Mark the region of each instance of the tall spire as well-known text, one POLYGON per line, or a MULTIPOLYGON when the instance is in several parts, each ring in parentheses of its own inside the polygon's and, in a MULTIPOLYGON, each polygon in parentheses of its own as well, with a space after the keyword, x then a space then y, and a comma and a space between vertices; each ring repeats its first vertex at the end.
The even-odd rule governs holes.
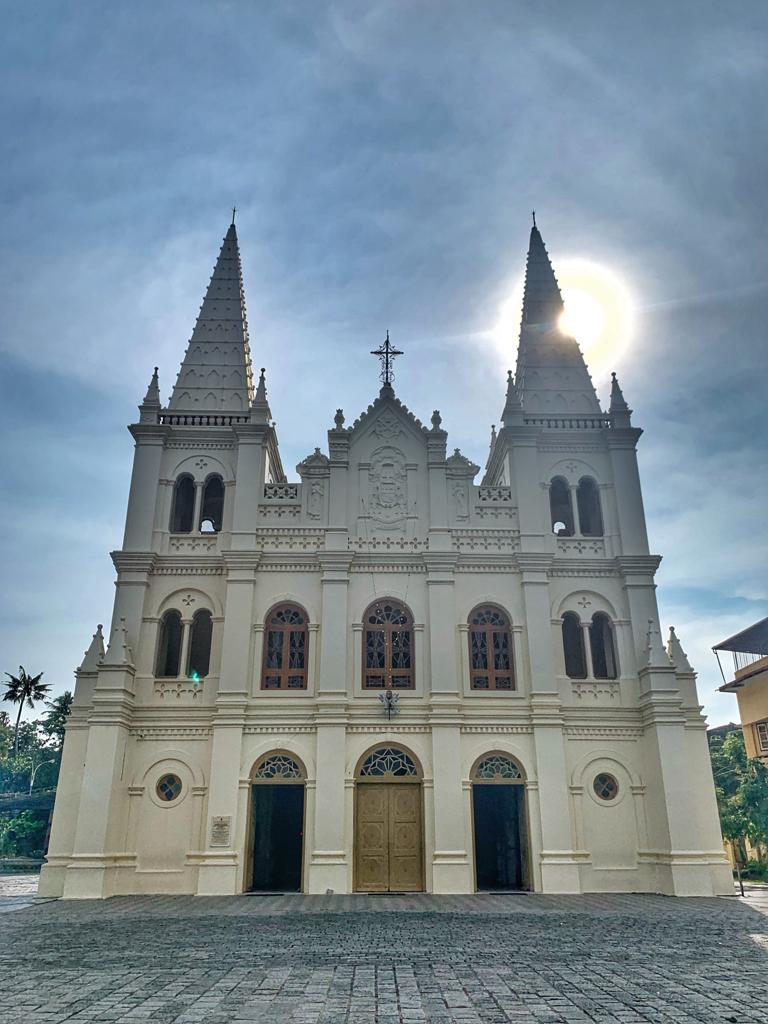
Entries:
POLYGON ((536 225, 534 213, 534 219, 530 234, 529 246, 527 258, 522 319, 523 325, 530 324, 556 326, 564 308, 559 286, 541 235, 536 225))
POLYGON ((575 339, 563 333, 558 325, 564 306, 557 280, 540 232, 535 221, 531 229, 526 271, 522 318, 515 376, 517 395, 526 417, 538 415, 573 417, 602 414, 596 393, 579 346, 575 339))
POLYGON ((252 369, 238 239, 233 218, 226 234, 177 379, 169 405, 171 411, 196 412, 209 411, 246 412, 253 397, 252 369))

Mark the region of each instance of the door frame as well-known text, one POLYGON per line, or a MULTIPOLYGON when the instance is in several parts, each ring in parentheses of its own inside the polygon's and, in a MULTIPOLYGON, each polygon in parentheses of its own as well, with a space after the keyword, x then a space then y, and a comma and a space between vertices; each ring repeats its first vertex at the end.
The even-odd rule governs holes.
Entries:
POLYGON ((307 774, 305 766, 301 758, 290 750, 276 749, 261 755, 254 764, 249 774, 247 827, 243 885, 243 892, 260 892, 251 888, 253 879, 255 831, 253 788, 260 785, 295 786, 303 786, 303 792, 300 870, 300 882, 299 893, 305 893, 305 870, 307 807, 307 774), (257 773, 268 760, 274 757, 287 757, 299 767, 301 778, 257 778, 257 773))
POLYGON ((353 870, 353 892, 371 892, 357 888, 357 859, 358 787, 362 784, 419 786, 419 816, 421 847, 420 872, 421 893, 426 891, 426 856, 423 772, 419 760, 413 752, 401 743, 391 742, 380 742, 368 748, 359 758, 355 770, 354 778, 355 786, 352 838, 353 870), (415 767, 415 775, 398 776, 389 772, 381 775, 361 775, 362 768, 368 758, 377 751, 391 749, 405 754, 415 767))
POLYGON ((523 885, 519 892, 534 892, 531 835, 527 778, 523 767, 518 758, 504 751, 494 750, 484 753, 475 759, 470 772, 470 814, 473 870, 472 868, 474 892, 491 892, 495 890, 479 890, 477 876, 477 847, 476 843, 474 785, 490 785, 519 786, 523 789, 521 824, 525 834, 519 838, 522 857, 522 867, 523 885), (479 765, 485 760, 495 756, 501 757, 513 763, 520 771, 520 779, 496 778, 477 778, 476 772, 479 765))

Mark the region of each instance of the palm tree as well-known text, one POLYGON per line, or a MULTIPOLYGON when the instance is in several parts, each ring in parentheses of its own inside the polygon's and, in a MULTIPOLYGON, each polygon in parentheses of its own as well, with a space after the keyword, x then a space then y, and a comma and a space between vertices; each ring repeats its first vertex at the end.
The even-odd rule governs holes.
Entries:
POLYGON ((68 689, 50 701, 46 701, 46 706, 49 710, 44 716, 41 722, 44 732, 55 741, 59 748, 62 747, 67 717, 70 713, 73 701, 73 695, 68 689))
POLYGON ((18 676, 14 676, 9 672, 4 673, 9 677, 9 681, 6 685, 6 692, 1 699, 14 703, 18 703, 19 707, 14 732, 14 756, 18 756, 18 738, 21 714, 25 702, 30 709, 34 709, 35 702, 43 699, 47 696, 50 689, 50 684, 44 684, 40 682, 43 672, 33 677, 28 675, 21 665, 18 676))

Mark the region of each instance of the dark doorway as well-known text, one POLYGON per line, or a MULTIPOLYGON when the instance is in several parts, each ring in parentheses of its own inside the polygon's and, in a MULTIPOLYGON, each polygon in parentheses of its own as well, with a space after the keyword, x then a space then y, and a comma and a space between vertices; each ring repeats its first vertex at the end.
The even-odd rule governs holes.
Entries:
POLYGON ((497 783, 473 783, 474 840, 475 846, 476 882, 477 890, 522 890, 528 888, 526 867, 527 853, 527 833, 525 819, 525 788, 521 785, 497 783))
POLYGON ((285 892, 301 890, 304 806, 304 784, 267 784, 261 783, 252 786, 252 817, 254 828, 252 891, 285 892))

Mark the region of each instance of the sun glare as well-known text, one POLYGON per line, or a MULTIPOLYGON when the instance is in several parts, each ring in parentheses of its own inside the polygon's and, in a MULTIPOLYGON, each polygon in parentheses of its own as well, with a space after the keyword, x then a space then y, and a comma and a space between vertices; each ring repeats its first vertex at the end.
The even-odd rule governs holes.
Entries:
MULTIPOLYGON (((633 327, 633 308, 629 291, 616 274, 601 265, 585 259, 575 258, 557 261, 556 271, 565 307, 558 326, 563 332, 575 337, 593 374, 603 375, 614 368, 624 349, 631 340, 633 327)), ((522 279, 516 285, 509 299, 503 303, 494 335, 505 365, 509 364, 516 348, 520 325, 523 291, 522 279)))

